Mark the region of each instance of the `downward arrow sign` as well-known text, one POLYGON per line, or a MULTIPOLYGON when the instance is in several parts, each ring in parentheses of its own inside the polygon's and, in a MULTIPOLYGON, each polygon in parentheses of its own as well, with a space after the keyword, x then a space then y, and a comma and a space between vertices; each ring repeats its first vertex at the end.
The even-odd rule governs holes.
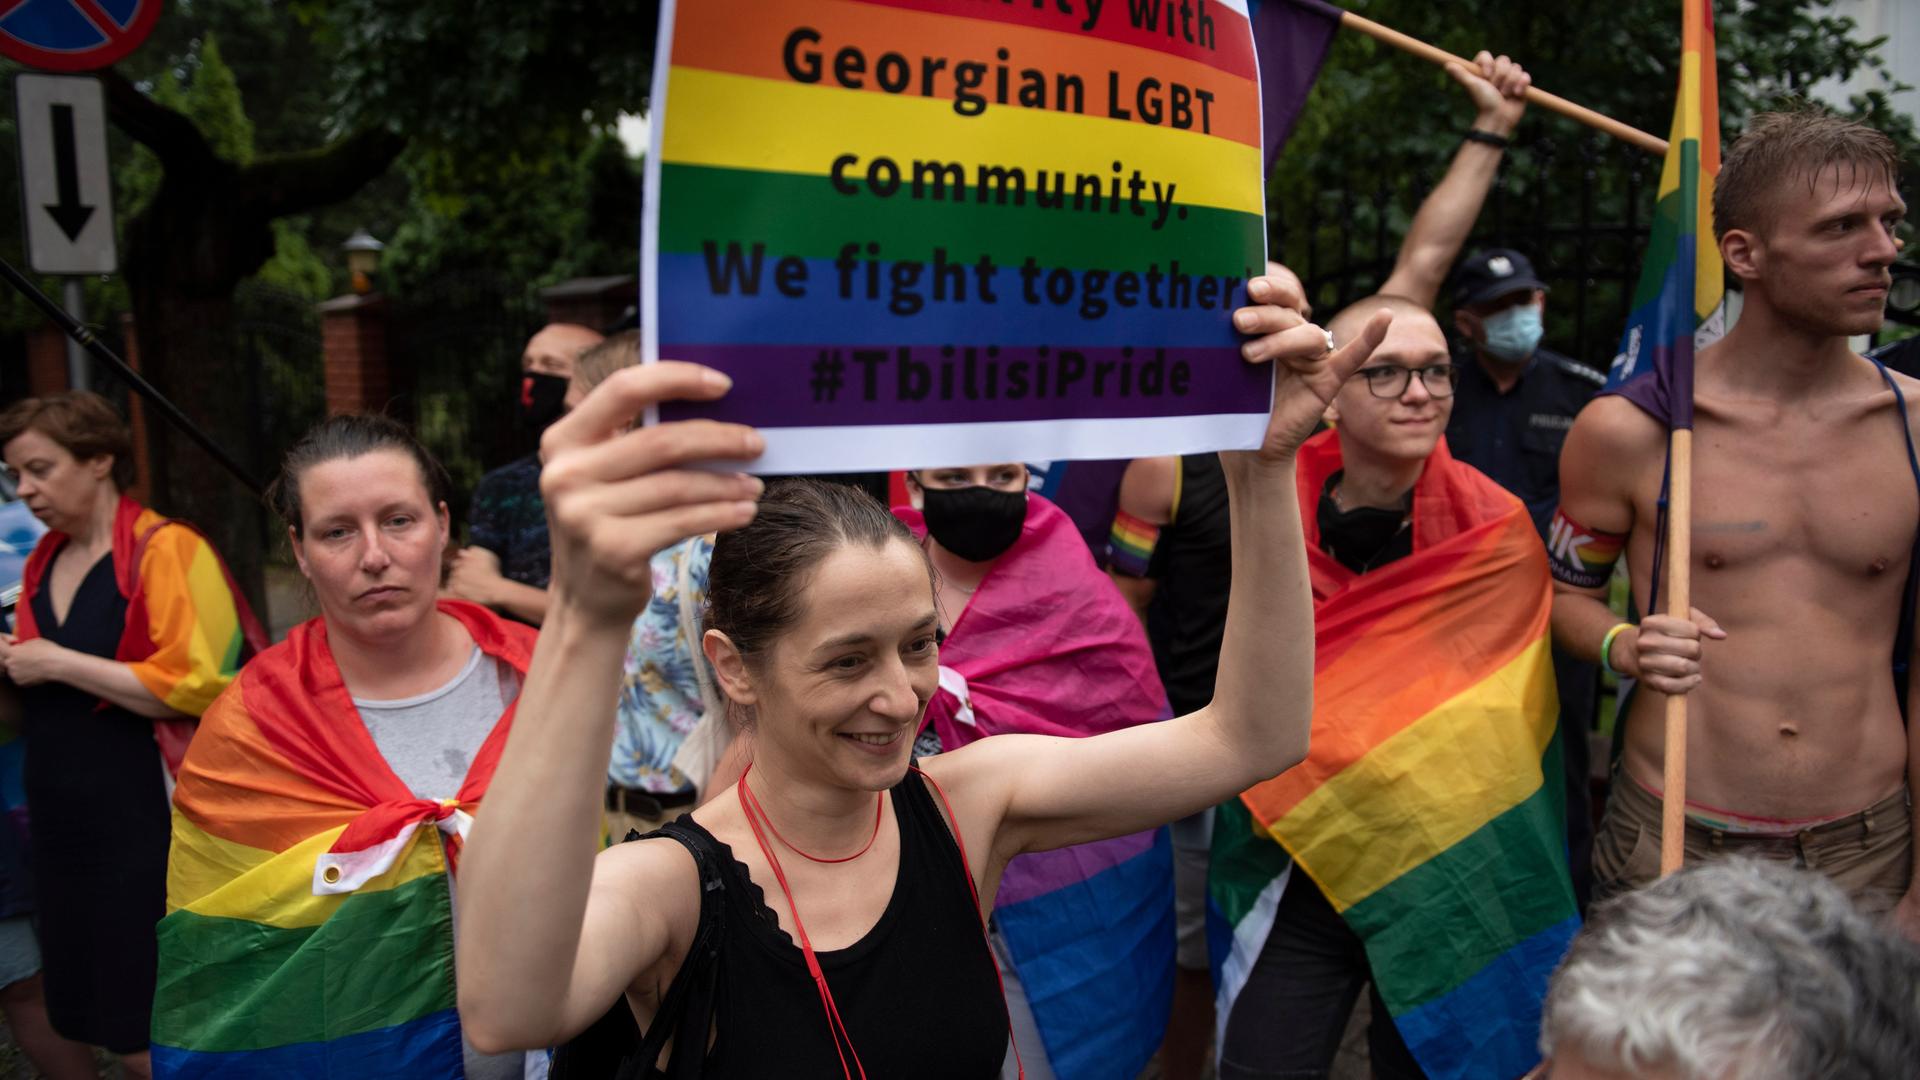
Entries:
POLYGON ((52 104, 51 115, 58 203, 44 206, 46 210, 71 242, 75 242, 93 215, 95 207, 81 205, 73 110, 70 104, 52 104))

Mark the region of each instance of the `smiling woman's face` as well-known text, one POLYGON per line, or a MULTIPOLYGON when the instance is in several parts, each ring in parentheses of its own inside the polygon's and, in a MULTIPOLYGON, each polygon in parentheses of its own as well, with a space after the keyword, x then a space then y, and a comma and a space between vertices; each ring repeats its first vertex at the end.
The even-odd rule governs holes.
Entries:
POLYGON ((783 769, 848 789, 885 790, 904 777, 921 713, 938 687, 937 621, 924 555, 909 542, 896 538, 877 548, 854 544, 840 546, 812 569, 798 599, 799 615, 754 665, 749 677, 758 719, 759 757, 778 752, 783 769))
POLYGON ((312 584, 330 633, 346 633, 362 641, 392 640, 419 627, 434 611, 443 555, 448 538, 447 508, 432 502, 418 465, 408 454, 394 448, 310 465, 298 478, 303 528, 291 538, 302 571, 312 584))

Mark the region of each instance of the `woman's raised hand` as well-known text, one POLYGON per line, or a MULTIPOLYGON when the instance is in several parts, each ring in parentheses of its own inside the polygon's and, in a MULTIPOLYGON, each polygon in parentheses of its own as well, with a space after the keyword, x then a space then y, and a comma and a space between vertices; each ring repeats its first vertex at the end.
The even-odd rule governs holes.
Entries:
POLYGON ((1357 371, 1383 339, 1391 322, 1390 313, 1376 313, 1351 340, 1338 349, 1330 348, 1329 333, 1307 319, 1307 302, 1297 277, 1288 272, 1255 278, 1248 283, 1249 296, 1257 303, 1234 312, 1234 327, 1249 338, 1242 345, 1243 358, 1252 363, 1276 362, 1278 369, 1269 426, 1256 457, 1266 461, 1287 461, 1316 430, 1327 407, 1343 383, 1357 371))
POLYGON ((753 519, 763 484, 745 473, 687 466, 693 462, 750 461, 764 452, 764 439, 751 427, 705 419, 635 427, 635 419, 659 402, 677 400, 708 401, 723 396, 732 383, 727 376, 701 365, 664 361, 626 368, 607 378, 567 415, 549 427, 541 440, 541 489, 549 517, 554 601, 611 621, 630 622, 647 602, 651 587, 650 558, 656 552, 687 537, 741 527, 753 519))

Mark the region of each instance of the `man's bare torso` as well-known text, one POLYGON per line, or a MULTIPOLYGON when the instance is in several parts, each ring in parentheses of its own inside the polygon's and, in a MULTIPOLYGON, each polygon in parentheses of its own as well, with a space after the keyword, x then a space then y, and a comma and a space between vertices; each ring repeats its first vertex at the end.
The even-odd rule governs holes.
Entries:
MULTIPOLYGON (((1689 695, 1688 800, 1754 816, 1804 818, 1855 812, 1902 786, 1908 746, 1891 675, 1893 642, 1920 506, 1893 395, 1863 359, 1841 386, 1816 400, 1787 405, 1717 393, 1705 367, 1696 402, 1693 485, 1692 604, 1727 630, 1726 640, 1706 643, 1702 685, 1689 695)), ((1662 457, 1655 453, 1635 463, 1634 526, 1627 553, 1636 600, 1645 609, 1662 457)), ((1662 767, 1664 695, 1636 694, 1629 721, 1625 765, 1632 774, 1657 787, 1662 767)), ((1910 403, 1920 396, 1920 383, 1902 381, 1910 403)))

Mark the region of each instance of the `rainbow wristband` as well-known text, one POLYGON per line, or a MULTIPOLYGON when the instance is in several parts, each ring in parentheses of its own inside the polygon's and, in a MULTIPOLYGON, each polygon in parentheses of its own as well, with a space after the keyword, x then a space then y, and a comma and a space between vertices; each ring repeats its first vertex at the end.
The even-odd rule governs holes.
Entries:
POLYGON ((1624 677, 1624 673, 1614 668, 1611 662, 1611 649, 1617 637, 1624 631, 1632 628, 1634 624, 1626 622, 1622 622, 1612 627, 1605 635, 1602 642, 1601 665, 1604 671, 1616 677, 1624 677))

